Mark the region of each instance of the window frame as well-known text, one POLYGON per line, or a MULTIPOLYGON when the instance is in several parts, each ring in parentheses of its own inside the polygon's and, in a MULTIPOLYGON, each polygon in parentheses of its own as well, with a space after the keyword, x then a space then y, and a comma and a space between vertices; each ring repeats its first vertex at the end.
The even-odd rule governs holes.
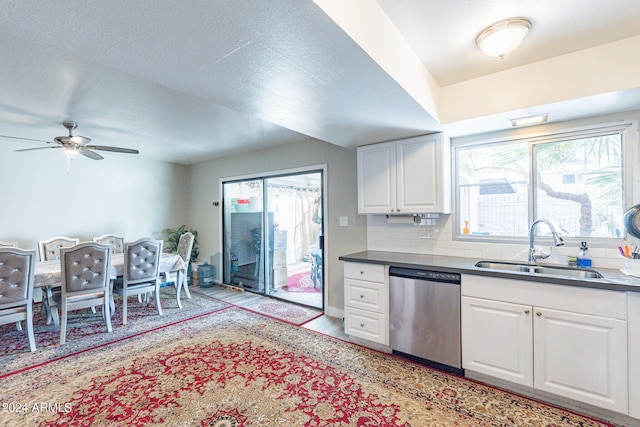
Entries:
MULTIPOLYGON (((528 201, 527 214, 529 226, 535 220, 534 216, 536 210, 534 193, 538 191, 535 181, 536 159, 533 155, 535 145, 617 133, 621 134, 622 176, 622 183, 623 211, 627 210, 632 204, 635 194, 633 183, 633 159, 638 159, 638 123, 632 119, 623 121, 579 126, 569 123, 565 123, 523 128, 502 133, 498 135, 477 135, 451 139, 452 161, 452 196, 455 206, 452 213, 452 240, 464 242, 500 243, 515 244, 529 244, 528 236, 502 236, 462 234, 460 212, 460 198, 459 161, 460 151, 466 148, 497 145, 503 143, 520 143, 527 144, 528 148, 529 177, 530 189, 528 193, 528 201)), ((588 237, 589 247, 613 247, 624 243, 627 239, 626 230, 621 238, 588 237)), ((562 236, 566 245, 571 246, 579 245, 586 238, 562 236)), ((552 240, 539 237, 536 241, 541 243, 552 240)))

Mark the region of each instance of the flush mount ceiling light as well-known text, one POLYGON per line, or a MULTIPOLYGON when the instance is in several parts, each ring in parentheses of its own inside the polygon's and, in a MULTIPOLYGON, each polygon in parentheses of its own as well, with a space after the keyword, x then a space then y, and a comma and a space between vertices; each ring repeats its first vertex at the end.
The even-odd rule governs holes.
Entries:
POLYGON ((547 122, 548 118, 548 113, 538 115, 519 118, 511 119, 512 125, 514 127, 528 126, 542 123, 547 122))
POLYGON ((489 26, 480 32, 475 41, 477 46, 487 55, 493 57, 502 57, 516 49, 521 43, 528 33, 532 25, 528 19, 519 17, 517 18, 509 18, 495 23, 489 26))

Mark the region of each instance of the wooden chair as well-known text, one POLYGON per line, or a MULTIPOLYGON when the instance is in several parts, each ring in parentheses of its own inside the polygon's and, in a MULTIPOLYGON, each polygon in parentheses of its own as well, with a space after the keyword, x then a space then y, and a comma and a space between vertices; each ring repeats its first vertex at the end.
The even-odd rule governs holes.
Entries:
POLYGON ((53 294, 61 309, 60 338, 60 345, 66 343, 66 335, 68 312, 91 307, 101 306, 108 333, 112 331, 111 317, 109 305, 110 301, 110 286, 111 246, 92 242, 86 242, 70 248, 61 248, 61 291, 53 294))
POLYGON ((119 253, 123 253, 124 249, 124 238, 116 235, 110 234, 104 234, 104 235, 93 238, 93 241, 98 243, 110 245, 112 246, 112 253, 114 254, 119 253))
POLYGON ((36 350, 33 325, 33 300, 34 278, 36 250, 24 250, 16 248, 0 248, 0 324, 18 323, 25 319, 29 346, 32 352, 36 350))
POLYGON ((121 295, 123 300, 123 324, 127 325, 127 304, 129 296, 151 293, 155 296, 155 304, 159 315, 163 315, 160 300, 160 287, 159 270, 163 244, 163 240, 157 240, 150 238, 143 238, 133 242, 124 244, 124 263, 123 276, 121 280, 116 280, 113 287, 113 293, 121 295))

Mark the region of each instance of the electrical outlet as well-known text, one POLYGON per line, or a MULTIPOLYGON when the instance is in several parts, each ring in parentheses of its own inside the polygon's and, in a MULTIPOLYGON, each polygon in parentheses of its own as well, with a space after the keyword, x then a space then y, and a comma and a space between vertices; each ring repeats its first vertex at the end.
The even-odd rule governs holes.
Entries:
POLYGON ((348 216, 340 216, 339 219, 339 226, 345 227, 348 226, 348 216))

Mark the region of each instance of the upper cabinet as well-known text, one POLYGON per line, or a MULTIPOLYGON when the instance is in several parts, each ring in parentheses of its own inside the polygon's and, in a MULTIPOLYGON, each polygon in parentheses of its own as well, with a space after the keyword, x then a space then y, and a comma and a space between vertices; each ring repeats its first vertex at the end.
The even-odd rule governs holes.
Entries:
POLYGON ((425 213, 450 213, 450 158, 449 141, 441 132, 417 137, 359 147, 357 148, 358 214, 402 214, 425 213))

